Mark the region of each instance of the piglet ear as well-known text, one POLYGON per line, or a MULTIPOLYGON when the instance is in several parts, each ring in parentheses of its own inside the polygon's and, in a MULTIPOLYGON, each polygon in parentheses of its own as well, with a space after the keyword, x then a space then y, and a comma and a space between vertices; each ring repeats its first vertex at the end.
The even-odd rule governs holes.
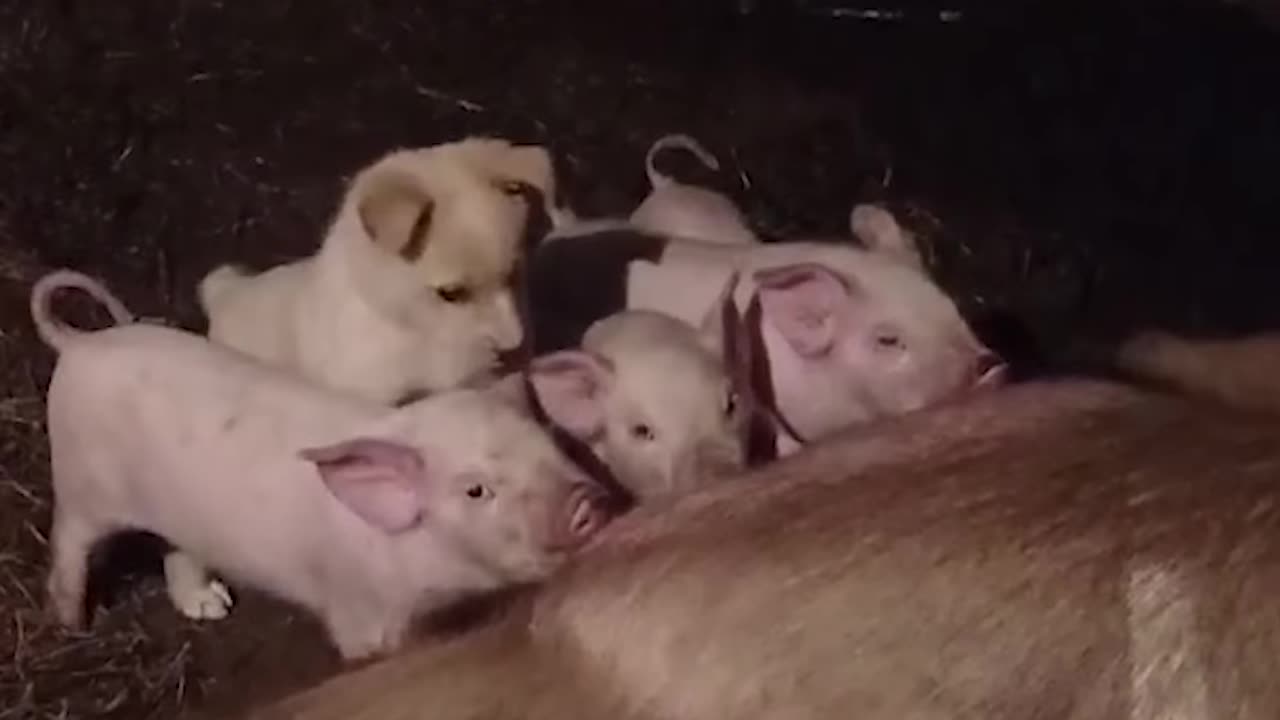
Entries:
POLYGON ((842 304, 850 302, 850 288, 845 280, 825 266, 812 263, 803 263, 760 270, 754 274, 764 318, 779 331, 798 354, 804 357, 816 357, 828 353, 835 345, 838 329, 838 315, 842 304))
POLYGON ((859 204, 853 207, 850 216, 850 229, 853 235, 861 241, 872 251, 892 256, 917 268, 923 270, 923 265, 914 235, 902 227, 888 210, 873 204, 859 204))
POLYGON ((592 439, 604 429, 604 397, 613 376, 613 369, 609 361, 594 354, 579 350, 565 350, 534 358, 527 372, 541 406, 554 423, 579 439, 592 439))
POLYGON ((357 438, 332 445, 302 449, 298 454, 301 458, 315 465, 327 489, 340 501, 365 521, 389 534, 404 532, 418 525, 422 512, 420 488, 425 479, 423 458, 415 448, 395 442, 373 438, 357 438))

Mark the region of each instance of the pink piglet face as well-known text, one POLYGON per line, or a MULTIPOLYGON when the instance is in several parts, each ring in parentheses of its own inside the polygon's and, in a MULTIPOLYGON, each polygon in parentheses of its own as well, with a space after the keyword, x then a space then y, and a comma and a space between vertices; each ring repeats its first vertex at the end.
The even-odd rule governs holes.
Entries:
MULTIPOLYGON (((366 523, 393 538, 407 553, 453 551, 491 572, 495 583, 532 581, 542 577, 606 523, 611 506, 607 492, 569 460, 539 425, 512 405, 478 391, 457 392, 443 402, 438 395, 419 403, 447 402, 438 415, 419 423, 406 422, 385 437, 362 436, 328 446, 304 449, 300 456, 314 464, 325 486, 337 501, 366 523), (390 435, 421 435, 422 441, 409 442, 390 435)), ((415 411, 412 405, 397 411, 406 417, 415 411)))
POLYGON ((474 463, 446 474, 429 495, 432 529, 470 547, 472 552, 486 558, 510 582, 537 581, 555 568, 565 557, 592 537, 609 520, 612 505, 607 492, 547 442, 547 452, 540 458, 518 447, 493 448, 489 463, 474 463))
POLYGON ((811 439, 849 424, 914 411, 975 387, 998 384, 1004 376, 1002 361, 975 339, 957 313, 937 313, 936 301, 931 313, 914 313, 909 302, 895 303, 818 263, 787 265, 755 273, 763 319, 783 338, 787 358, 771 358, 778 387, 780 409, 811 439))

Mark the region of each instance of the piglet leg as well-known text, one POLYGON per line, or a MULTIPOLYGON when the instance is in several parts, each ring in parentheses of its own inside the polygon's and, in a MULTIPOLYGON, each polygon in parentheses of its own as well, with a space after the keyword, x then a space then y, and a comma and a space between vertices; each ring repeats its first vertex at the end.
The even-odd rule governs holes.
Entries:
POLYGON ((88 563, 90 552, 96 542, 106 534, 85 518, 60 506, 56 511, 51 533, 52 563, 47 583, 47 590, 54 614, 63 625, 74 628, 81 628, 85 622, 85 597, 88 578, 88 563))
POLYGON ((332 639, 344 661, 355 662, 390 655, 400 648, 409 630, 409 619, 397 617, 395 613, 384 610, 376 611, 361 605, 348 605, 335 602, 325 613, 325 623, 332 639))

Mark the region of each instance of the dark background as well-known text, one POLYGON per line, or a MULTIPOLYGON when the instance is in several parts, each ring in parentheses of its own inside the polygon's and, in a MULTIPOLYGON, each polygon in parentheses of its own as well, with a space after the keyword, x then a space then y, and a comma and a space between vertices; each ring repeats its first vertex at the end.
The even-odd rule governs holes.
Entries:
POLYGON ((0 442, 0 649, 0 718, 173 717, 178 707, 238 704, 328 672, 333 662, 310 622, 247 593, 225 623, 202 627, 177 620, 153 575, 123 577, 91 634, 74 636, 51 626, 40 613, 49 504, 42 399, 51 356, 31 332, 25 304, 31 280, 50 267, 68 265, 102 277, 138 312, 201 327, 191 287, 216 261, 237 260, 260 266, 309 252, 318 241, 348 175, 391 147, 431 144, 483 132, 551 146, 572 206, 585 215, 628 212, 644 195, 643 152, 661 134, 686 131, 702 140, 731 171, 708 179, 672 159, 672 172, 729 190, 763 231, 785 235, 844 232, 853 201, 886 201, 921 235, 935 275, 987 337, 1028 368, 1073 346, 1154 325, 1199 334, 1230 334, 1276 326, 1280 182, 1280 49, 1276 34, 1249 9, 1221 3, 869 3, 860 8, 902 13, 894 22, 858 19, 837 3, 759 2, 744 16, 735 2, 557 2, 546 0, 412 2, 147 0, 96 2, 11 0, 0 5, 0 365, 4 372, 0 442))

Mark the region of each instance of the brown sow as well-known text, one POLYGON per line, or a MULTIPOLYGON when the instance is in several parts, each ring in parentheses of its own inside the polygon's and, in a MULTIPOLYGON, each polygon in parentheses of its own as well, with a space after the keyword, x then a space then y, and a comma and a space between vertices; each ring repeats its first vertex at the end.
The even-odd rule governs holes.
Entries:
MULTIPOLYGON (((1262 373, 1235 372, 1224 364, 1194 378, 1206 365, 1154 363, 1138 347, 1120 363, 1183 389, 1182 398, 1100 381, 1072 379, 1021 384, 845 433, 769 466, 670 502, 649 503, 615 522, 546 585, 525 597, 501 620, 445 643, 428 644, 339 677, 259 711, 251 717, 317 720, 445 720, 586 718, 690 720, 809 719, 910 720, 969 718, 1280 719, 1280 423, 1273 417, 1185 396, 1229 398, 1276 392, 1262 373)), ((1206 345, 1216 361, 1257 363, 1259 359, 1206 345)))

